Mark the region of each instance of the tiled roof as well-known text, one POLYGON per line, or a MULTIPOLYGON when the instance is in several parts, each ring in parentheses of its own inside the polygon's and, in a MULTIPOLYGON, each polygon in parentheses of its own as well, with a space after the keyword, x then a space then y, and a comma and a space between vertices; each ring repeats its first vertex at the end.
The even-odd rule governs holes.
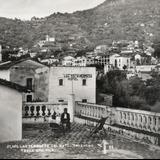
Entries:
POLYGON ((25 59, 21 60, 15 61, 10 61, 2 63, 0 63, 0 70, 5 70, 9 69, 13 66, 26 60, 27 59, 23 60, 25 59))
POLYGON ((14 89, 20 92, 31 92, 31 90, 30 90, 25 87, 19 85, 15 83, 1 79, 0 80, 0 85, 2 85, 8 87, 12 89, 14 89))
POLYGON ((11 68, 13 66, 20 63, 25 61, 30 60, 45 66, 45 65, 39 62, 37 62, 29 58, 25 58, 27 59, 23 59, 16 61, 10 61, 2 63, 0 63, 0 70, 7 70, 11 68))

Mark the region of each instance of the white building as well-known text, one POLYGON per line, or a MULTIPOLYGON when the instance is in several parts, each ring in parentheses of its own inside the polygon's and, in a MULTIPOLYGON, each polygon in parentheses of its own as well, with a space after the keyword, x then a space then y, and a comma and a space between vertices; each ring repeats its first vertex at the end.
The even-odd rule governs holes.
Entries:
POLYGON ((139 65, 141 66, 136 66, 136 72, 150 72, 156 68, 156 65, 139 65))
POLYGON ((120 70, 124 70, 124 66, 126 66, 128 70, 129 67, 130 69, 130 58, 129 57, 125 57, 119 56, 121 57, 116 57, 115 62, 115 67, 119 68, 120 70))
POLYGON ((18 85, 14 83, 0 79, 0 142, 17 141, 22 140, 22 106, 23 92, 26 92, 27 90, 25 88, 18 85))
POLYGON ((135 60, 139 60, 141 63, 142 57, 140 54, 137 54, 133 57, 135 57, 135 60))
POLYGON ((71 56, 67 56, 63 58, 65 59, 62 60, 62 65, 65 66, 73 66, 74 64, 75 58, 71 56))
POLYGON ((96 68, 92 67, 51 67, 49 68, 37 62, 30 60, 23 60, 25 61, 20 61, 13 63, 14 62, 1 65, 0 66, 0 77, 2 78, 26 87, 32 92, 25 94, 23 101, 28 102, 36 101, 39 100, 45 102, 57 103, 58 102, 67 102, 68 100, 68 96, 73 93, 75 94, 76 101, 80 101, 94 103, 96 102, 96 68))
POLYGON ((36 52, 31 52, 30 55, 31 59, 32 58, 36 57, 38 53, 36 52))
POLYGON ((111 65, 115 66, 115 61, 116 57, 119 57, 121 55, 117 54, 112 54, 111 56, 110 54, 109 60, 111 65))
POLYGON ((2 46, 0 44, 0 62, 2 62, 2 46))
POLYGON ((23 100, 27 102, 31 102, 31 101, 39 99, 42 101, 47 102, 48 100, 48 89, 49 69, 47 66, 43 65, 42 64, 29 59, 25 59, 27 60, 21 60, 14 62, 8 62, 0 64, 0 78, 6 80, 7 80, 20 85, 26 87, 31 90, 31 92, 26 94, 23 100))
POLYGON ((74 61, 74 62, 73 66, 86 67, 87 65, 87 58, 85 57, 77 57, 74 61))
POLYGON ((109 64, 106 64, 104 67, 104 74, 106 74, 110 71, 113 70, 113 66, 109 64))
POLYGON ((55 42, 55 37, 51 37, 48 35, 46 35, 46 42, 55 42))
POLYGON ((106 45, 100 45, 96 47, 94 51, 94 52, 97 56, 99 53, 104 53, 108 50, 108 46, 106 45))
POLYGON ((49 102, 53 103, 62 102, 67 102, 68 100, 68 95, 73 94, 75 94, 75 100, 78 101, 93 103, 96 103, 96 68, 92 67, 52 67, 51 69, 50 67, 49 86, 49 102))
POLYGON ((48 58, 46 59, 42 59, 41 62, 42 63, 46 64, 51 65, 55 63, 56 64, 57 63, 58 65, 59 61, 59 60, 55 58, 48 58))
POLYGON ((151 73, 153 70, 156 70, 156 65, 142 65, 140 66, 136 66, 136 72, 139 78, 143 78, 141 79, 145 81, 152 78, 151 73))
POLYGON ((102 55, 104 56, 99 56, 98 60, 98 64, 105 66, 106 65, 110 63, 109 55, 102 55))
POLYGON ((108 60, 110 60, 110 64, 114 66, 113 67, 117 68, 121 70, 124 70, 124 68, 122 67, 126 66, 128 70, 131 66, 131 58, 130 57, 120 56, 119 54, 115 54, 109 57, 111 58, 108 60))

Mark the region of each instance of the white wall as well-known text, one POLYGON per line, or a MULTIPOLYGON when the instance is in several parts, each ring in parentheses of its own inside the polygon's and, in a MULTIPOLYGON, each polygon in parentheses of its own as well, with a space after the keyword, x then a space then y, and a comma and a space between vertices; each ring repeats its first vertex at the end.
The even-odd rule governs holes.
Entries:
POLYGON ((78 78, 78 81, 73 81, 73 92, 75 95, 75 100, 78 101, 82 101, 82 99, 88 99, 86 100, 90 103, 96 103, 96 68, 88 67, 53 67, 51 68, 50 68, 49 87, 49 102, 56 103, 61 99, 67 102, 68 100, 68 95, 72 94, 72 81, 71 81, 64 77, 65 74, 91 74, 92 76, 92 78, 87 78, 87 86, 82 86, 82 79, 84 78, 78 78), (64 83, 64 86, 59 86, 59 79, 63 79, 64 83))
POLYGON ((121 70, 123 70, 123 68, 126 64, 127 68, 130 68, 130 58, 122 57, 118 57, 117 60, 117 64, 118 66, 117 67, 121 70))
POLYGON ((4 79, 8 81, 10 81, 10 70, 0 70, 0 79, 4 79))
POLYGON ((2 62, 2 46, 0 44, 0 62, 2 62))
POLYGON ((4 86, 0 85, 0 142, 13 141, 22 140, 22 94, 16 91, 4 86))
POLYGON ((143 65, 139 66, 136 66, 136 68, 137 72, 150 72, 157 67, 155 66, 157 65, 143 65))

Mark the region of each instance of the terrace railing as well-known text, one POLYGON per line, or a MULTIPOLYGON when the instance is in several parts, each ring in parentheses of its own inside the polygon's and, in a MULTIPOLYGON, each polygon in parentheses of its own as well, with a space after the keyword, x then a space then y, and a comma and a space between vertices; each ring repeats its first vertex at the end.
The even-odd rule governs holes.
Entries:
POLYGON ((106 106, 99 105, 93 104, 89 104, 78 102, 76 104, 76 115, 95 119, 99 119, 103 116, 101 115, 107 112, 105 112, 106 110, 111 114, 108 114, 113 116, 109 117, 112 119, 112 124, 115 124, 128 127, 146 131, 160 134, 160 113, 150 112, 145 111, 128 109, 124 108, 110 108, 106 106))
POLYGON ((58 117, 61 113, 63 113, 64 108, 68 108, 68 104, 66 103, 59 103, 55 104, 44 102, 35 102, 31 103, 24 103, 23 106, 23 118, 35 118, 46 117, 50 117, 55 111, 58 117))

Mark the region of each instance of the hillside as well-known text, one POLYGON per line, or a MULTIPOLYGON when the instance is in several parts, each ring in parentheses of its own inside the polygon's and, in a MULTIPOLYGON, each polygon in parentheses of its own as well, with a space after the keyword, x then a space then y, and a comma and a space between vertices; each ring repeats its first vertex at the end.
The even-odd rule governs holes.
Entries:
POLYGON ((114 40, 124 39, 131 40, 137 40, 144 41, 149 43, 154 41, 160 37, 160 0, 106 0, 104 3, 92 9, 83 11, 77 11, 72 14, 64 13, 66 14, 59 13, 53 14, 43 19, 39 19, 30 21, 26 21, 14 20, 4 18, 0 18, 0 41, 3 45, 18 46, 32 46, 34 42, 41 40, 47 33, 51 36, 55 36, 58 40, 66 42, 69 38, 73 40, 80 44, 87 45, 110 44, 114 40))

